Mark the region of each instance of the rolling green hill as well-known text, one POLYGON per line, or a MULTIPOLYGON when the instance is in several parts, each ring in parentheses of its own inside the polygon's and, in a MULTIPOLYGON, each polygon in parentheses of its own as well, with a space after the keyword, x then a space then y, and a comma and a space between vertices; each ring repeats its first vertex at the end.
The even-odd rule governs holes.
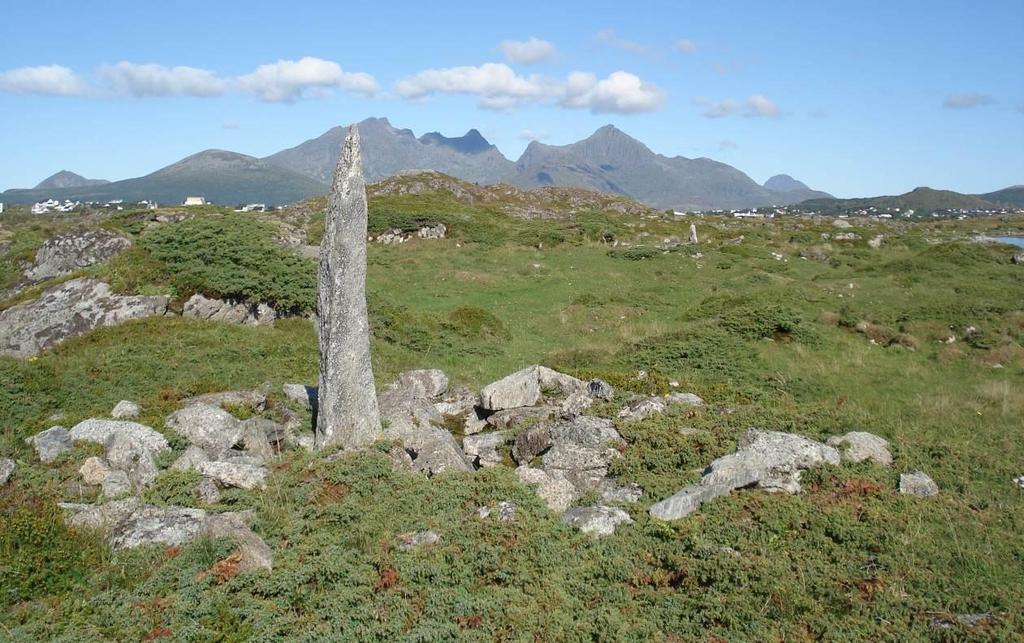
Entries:
POLYGON ((940 210, 967 209, 972 210, 997 209, 998 205, 978 196, 967 195, 947 190, 938 190, 926 187, 920 187, 902 195, 844 199, 812 199, 800 202, 800 206, 807 210, 813 210, 828 214, 841 214, 864 209, 893 210, 897 208, 902 211, 911 209, 918 213, 928 213, 940 210))
POLYGON ((993 203, 1024 208, 1024 185, 1016 185, 1004 189, 984 194, 976 195, 993 203))

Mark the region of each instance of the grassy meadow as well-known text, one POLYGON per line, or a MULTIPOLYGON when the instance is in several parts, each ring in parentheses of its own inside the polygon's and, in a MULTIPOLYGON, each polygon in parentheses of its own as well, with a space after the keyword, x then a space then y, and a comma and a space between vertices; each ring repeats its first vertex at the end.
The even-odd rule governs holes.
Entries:
MULTIPOLYGON (((455 383, 477 388, 534 362, 614 384, 618 399, 594 410, 611 418, 630 392, 693 391, 709 405, 618 427, 628 444, 613 469, 622 482, 639 482, 646 494, 627 510, 635 522, 598 541, 569 528, 505 467, 427 478, 392 471, 383 446, 374 452, 332 460, 291 450, 274 463, 266 491, 227 490, 214 510, 255 509, 255 529, 274 550, 274 571, 231 576, 217 571, 233 545, 221 540, 112 553, 97 535, 65 528, 55 501, 92 501, 97 491, 80 485, 76 468, 93 451, 79 446, 52 465, 41 465, 23 439, 51 426, 105 416, 121 398, 140 403, 143 423, 163 431, 163 419, 187 395, 271 384, 270 411, 283 403, 282 382, 316 383, 318 360, 314 325, 300 315, 260 329, 170 317, 136 321, 86 334, 28 361, 0 357, 0 454, 19 461, 11 483, 0 489, 0 640, 497 640, 508 641, 1019 640, 1024 630, 1024 492, 1011 481, 1024 472, 1024 266, 1011 264, 1012 248, 970 243, 972 234, 1022 233, 1024 218, 915 223, 854 221, 850 230, 836 230, 828 221, 641 218, 590 211, 557 220, 524 221, 441 194, 379 197, 371 201, 371 233, 444 221, 449 238, 370 246, 368 285, 374 367, 379 387, 409 368, 442 368, 455 383), (895 465, 845 464, 806 472, 800 496, 738 491, 672 524, 649 519, 649 506, 694 480, 712 459, 735 450, 736 438, 749 427, 794 432, 817 439, 858 429, 891 441, 895 465), (936 498, 903 497, 895 489, 901 471, 927 472, 941 488, 936 498), (442 535, 439 544, 412 551, 397 550, 397 535, 428 528, 442 535), (512 523, 479 520, 476 509, 506 499, 519 506, 512 523), (676 245, 695 221, 701 244, 676 245), (960 614, 991 614, 971 627, 956 620, 960 614), (856 232, 855 241, 823 239, 838 232, 856 232)), ((315 205, 253 217, 207 209, 190 220, 146 227, 143 212, 91 217, 84 223, 117 229, 136 241, 122 256, 85 270, 124 292, 172 294, 174 308, 194 292, 264 301, 301 315, 315 303, 315 265, 272 241, 283 225, 316 243, 323 227, 315 205)), ((14 285, 19 267, 48 235, 81 221, 23 218, 0 226, 0 289, 14 285)), ((192 493, 197 473, 164 472, 144 498, 151 502, 201 506, 192 493)), ((167 430, 177 453, 186 444, 167 430)))

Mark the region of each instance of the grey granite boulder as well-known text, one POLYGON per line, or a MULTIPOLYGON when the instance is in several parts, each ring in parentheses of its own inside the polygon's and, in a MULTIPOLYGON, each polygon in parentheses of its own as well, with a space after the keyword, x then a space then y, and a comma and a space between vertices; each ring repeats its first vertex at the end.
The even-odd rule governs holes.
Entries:
POLYGON ((240 440, 243 430, 240 422, 233 416, 219 407, 205 403, 197 403, 185 407, 174 412, 166 419, 165 424, 187 439, 190 443, 203 449, 210 457, 215 458, 222 452, 232 447, 240 440))
POLYGON ((914 470, 907 473, 901 474, 899 482, 899 493, 925 497, 935 496, 940 492, 937 484, 926 474, 918 470, 914 470))
POLYGON ((243 572, 256 569, 273 570, 273 558, 271 549, 263 539, 250 529, 250 525, 255 518, 251 510, 238 512, 232 512, 217 514, 208 513, 202 528, 201 535, 213 538, 222 538, 233 540, 237 546, 236 551, 239 555, 239 572, 243 572))
POLYGON ((109 284, 90 278, 79 278, 59 284, 45 290, 37 299, 13 306, 0 312, 0 355, 27 357, 35 355, 67 338, 77 336, 99 327, 110 326, 129 320, 166 314, 169 297, 165 296, 125 296, 112 294, 109 284))
POLYGON ((226 410, 233 407, 247 408, 253 412, 260 413, 266 409, 266 394, 259 390, 236 390, 234 391, 224 391, 205 394, 182 400, 182 406, 190 406, 198 404, 204 404, 219 407, 226 410))
POLYGON ((500 465, 504 461, 498 449, 507 443, 510 437, 509 433, 504 431, 497 431, 463 437, 463 450, 469 459, 480 467, 491 467, 500 465))
POLYGON ((221 498, 220 490, 215 481, 208 477, 204 477, 196 484, 196 493, 200 500, 207 504, 215 504, 219 502, 221 498))
POLYGON ((402 551, 408 551, 428 545, 432 545, 440 542, 441 538, 437 533, 431 530, 425 530, 412 533, 400 535, 398 548, 402 551))
POLYGON ((525 428, 516 434, 512 450, 513 459, 520 465, 529 464, 532 460, 546 451, 552 446, 551 427, 549 423, 541 423, 525 428))
POLYGON ((846 446, 846 449, 839 449, 843 460, 857 463, 867 460, 871 460, 878 464, 885 466, 891 465, 893 459, 889 449, 889 443, 884 439, 871 433, 859 431, 853 431, 843 435, 830 437, 827 441, 828 445, 836 447, 846 446))
POLYGON ((119 420, 123 419, 128 420, 136 418, 140 412, 139 406, 133 402, 126 400, 122 400, 111 410, 111 417, 119 420))
POLYGON ((535 365, 527 368, 507 376, 486 386, 481 390, 479 398, 479 407, 494 411, 511 408, 532 406, 538 402, 541 396, 541 388, 535 365))
POLYGON ((101 482, 103 496, 107 498, 114 498, 122 496, 131 492, 133 487, 128 473, 120 470, 109 470, 101 482))
POLYGON ((75 425, 70 431, 70 438, 76 442, 89 442, 106 446, 114 435, 122 435, 137 446, 141 450, 146 450, 155 454, 170 448, 167 440, 162 434, 150 427, 134 422, 122 420, 113 420, 92 418, 83 421, 75 425))
POLYGON ((273 324, 278 316, 275 310, 264 303, 252 303, 240 301, 215 299, 206 297, 197 293, 187 300, 183 305, 182 316, 202 320, 223 322, 244 325, 257 326, 273 324))
POLYGON ((133 439, 127 431, 113 433, 106 443, 106 461, 112 469, 123 471, 133 485, 137 488, 145 487, 151 484, 158 474, 158 469, 154 456, 156 452, 147 448, 139 441, 133 439))
POLYGON ((614 388, 608 383, 599 379, 589 380, 587 384, 587 392, 590 397, 606 401, 611 401, 614 397, 614 388))
POLYGON ((514 522, 516 517, 517 507, 515 504, 509 501, 500 501, 495 508, 485 505, 478 508, 477 513, 478 517, 482 520, 489 519, 493 514, 497 520, 501 522, 514 522))
POLYGON ((664 412, 673 406, 694 407, 704 407, 704 401, 697 395, 690 393, 676 392, 664 397, 656 396, 631 400, 619 411, 618 416, 621 420, 628 422, 638 421, 664 412))
POLYGON ((56 459, 65 452, 73 448, 73 442, 68 430, 60 426, 55 426, 41 432, 27 439, 28 443, 34 447, 41 462, 48 463, 56 459))
POLYGON ((621 455, 615 448, 587 446, 576 442, 557 441, 542 457, 544 470, 550 474, 557 474, 571 482, 580 495, 596 488, 607 475, 610 463, 621 455))
POLYGON ((523 465, 514 470, 521 483, 533 487, 538 497, 542 499, 553 512, 564 512, 580 495, 575 486, 560 471, 549 471, 523 465))
POLYGON ((380 415, 383 420, 382 438, 401 441, 407 453, 413 458, 413 469, 433 475, 446 471, 472 471, 472 465, 452 435, 438 426, 444 419, 429 398, 423 397, 424 389, 417 386, 404 386, 400 377, 384 389, 378 398, 380 415))
POLYGON ((198 469, 198 467, 201 463, 210 461, 210 458, 202 448, 191 444, 175 461, 170 467, 172 470, 183 471, 198 469))
POLYGON ((242 421, 240 425, 242 430, 239 442, 242 446, 243 453, 265 463, 274 458, 276 454, 268 438, 268 433, 273 434, 276 430, 277 424, 270 420, 262 417, 255 417, 242 421))
POLYGON ((634 522, 626 512, 617 508, 599 505, 588 507, 577 507, 567 510, 563 516, 563 521, 568 525, 576 528, 582 532, 590 534, 596 537, 611 535, 619 524, 626 524, 634 522))
POLYGON ((265 480, 268 474, 268 469, 258 464, 229 461, 209 461, 200 463, 195 467, 201 474, 215 480, 225 486, 250 490, 258 488, 265 488, 265 480))
POLYGON ((94 457, 89 457, 83 462, 82 466, 78 470, 84 483, 90 485, 98 485, 102 483, 104 479, 111 469, 102 458, 94 457))
POLYGON ((6 484, 10 479, 16 467, 15 463, 12 459, 6 458, 2 458, 0 461, 0 485, 6 484))
POLYGON ((25 271, 25 277, 32 281, 39 281, 65 275, 112 258, 129 247, 132 243, 129 239, 108 230, 98 229, 77 229, 53 237, 45 241, 37 252, 33 265, 25 271))
POLYGON ((397 377, 397 385, 415 397, 433 400, 441 398, 448 390, 449 382, 447 375, 439 369, 424 369, 404 372, 397 377))
POLYGON ((801 470, 824 464, 840 464, 839 452, 834 448, 797 435, 751 429, 740 438, 737 452, 716 459, 709 465, 700 481, 684 488, 672 496, 653 505, 650 510, 651 516, 663 520, 673 520, 686 516, 708 500, 727 494, 736 489, 753 486, 769 491, 795 493, 800 490, 799 479, 801 470))
POLYGON ((636 502, 643 496, 643 490, 638 483, 628 483, 620 486, 614 478, 605 478, 597 487, 602 503, 607 504, 627 504, 636 502))
POLYGON ((307 410, 311 410, 317 406, 317 387, 300 384, 291 383, 289 384, 284 384, 282 388, 285 396, 289 401, 307 410))
POLYGON ((517 407, 505 409, 493 413, 486 418, 486 423, 494 428, 503 429, 513 428, 533 420, 545 420, 558 416, 559 408, 551 406, 533 406, 531 407, 517 407))

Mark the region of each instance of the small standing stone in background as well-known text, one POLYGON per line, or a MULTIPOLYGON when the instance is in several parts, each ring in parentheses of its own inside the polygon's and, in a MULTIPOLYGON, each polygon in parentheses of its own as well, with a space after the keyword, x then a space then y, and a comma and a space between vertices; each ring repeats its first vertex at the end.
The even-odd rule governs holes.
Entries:
POLYGON ((692 244, 699 244, 698 237, 696 227, 694 223, 691 223, 689 227, 689 242, 692 244))
POLYGON ((3 485, 7 483, 14 471, 15 467, 15 463, 12 459, 4 458, 0 460, 0 485, 3 485))

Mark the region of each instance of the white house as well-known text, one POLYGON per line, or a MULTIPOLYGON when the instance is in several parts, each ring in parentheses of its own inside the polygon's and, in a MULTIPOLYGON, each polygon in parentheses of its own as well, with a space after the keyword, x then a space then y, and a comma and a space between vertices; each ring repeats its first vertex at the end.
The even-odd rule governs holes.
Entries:
POLYGON ((183 206, 201 206, 207 204, 205 197, 201 196, 187 196, 184 201, 183 206))

